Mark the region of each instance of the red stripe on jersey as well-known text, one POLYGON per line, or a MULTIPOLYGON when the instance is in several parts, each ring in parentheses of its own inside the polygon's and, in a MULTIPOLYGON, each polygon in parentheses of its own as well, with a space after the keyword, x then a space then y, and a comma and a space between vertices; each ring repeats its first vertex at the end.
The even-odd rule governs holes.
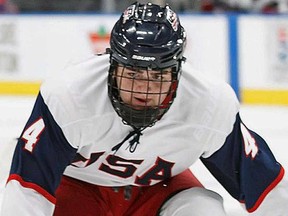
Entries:
POLYGON ((281 181, 284 176, 285 171, 283 167, 281 165, 281 168, 279 174, 275 180, 267 187, 256 202, 254 206, 251 208, 246 210, 250 213, 254 212, 260 205, 269 192, 281 181))
POLYGON ((11 174, 8 179, 7 182, 7 183, 12 180, 15 180, 19 182, 24 188, 28 188, 32 189, 36 191, 44 197, 49 201, 55 205, 56 203, 56 198, 50 194, 44 189, 38 185, 34 183, 24 181, 21 176, 15 174, 11 174))

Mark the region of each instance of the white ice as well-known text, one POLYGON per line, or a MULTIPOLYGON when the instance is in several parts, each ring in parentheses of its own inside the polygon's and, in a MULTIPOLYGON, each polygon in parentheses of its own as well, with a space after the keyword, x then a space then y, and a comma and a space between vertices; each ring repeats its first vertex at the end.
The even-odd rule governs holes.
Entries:
MULTIPOLYGON (((287 170, 288 164, 287 154, 288 150, 287 139, 288 141, 288 107, 282 106, 252 106, 242 105, 241 112, 242 118, 248 127, 253 130, 256 131, 267 141, 279 162, 281 162, 287 170)), ((13 149, 17 138, 21 132, 24 125, 31 112, 35 98, 36 97, 9 97, 1 96, 0 99, 0 177, 0 202, 1 204, 3 191, 6 179, 8 175, 10 162, 12 157, 13 149)), ((191 167, 197 176, 207 188, 218 191, 224 197, 224 204, 229 216, 244 216, 248 215, 242 208, 238 202, 231 197, 211 175, 199 161, 191 167)))

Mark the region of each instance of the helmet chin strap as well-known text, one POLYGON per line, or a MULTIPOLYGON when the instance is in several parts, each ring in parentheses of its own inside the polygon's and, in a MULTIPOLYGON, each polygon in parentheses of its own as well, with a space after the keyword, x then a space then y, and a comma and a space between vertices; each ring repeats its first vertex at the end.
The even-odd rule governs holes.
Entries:
POLYGON ((176 92, 178 84, 178 80, 174 80, 176 81, 173 81, 171 85, 170 92, 166 97, 162 103, 161 103, 159 107, 160 109, 164 109, 169 107, 171 102, 173 99, 174 98, 176 97, 176 92))

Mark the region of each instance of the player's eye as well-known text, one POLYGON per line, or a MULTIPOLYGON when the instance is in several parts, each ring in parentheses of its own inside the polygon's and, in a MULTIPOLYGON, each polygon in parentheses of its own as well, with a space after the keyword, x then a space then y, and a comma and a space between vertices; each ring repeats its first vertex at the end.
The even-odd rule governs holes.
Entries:
POLYGON ((137 74, 139 73, 132 71, 126 73, 128 78, 134 79, 137 78, 137 74))
POLYGON ((158 81, 162 81, 164 77, 161 73, 152 73, 151 78, 153 79, 151 80, 158 81))
POLYGON ((149 79, 152 79, 154 81, 164 82, 171 81, 171 72, 159 71, 161 72, 156 72, 151 74, 151 78, 149 79))

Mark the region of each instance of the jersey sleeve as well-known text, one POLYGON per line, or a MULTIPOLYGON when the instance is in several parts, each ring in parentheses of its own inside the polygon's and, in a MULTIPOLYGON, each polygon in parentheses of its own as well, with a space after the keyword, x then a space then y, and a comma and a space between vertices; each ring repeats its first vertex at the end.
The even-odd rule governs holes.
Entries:
POLYGON ((288 204, 287 206, 288 200, 288 194, 287 190, 288 186, 288 179, 287 172, 285 172, 285 174, 283 178, 275 188, 269 192, 261 204, 257 209, 257 210, 252 213, 251 216, 266 216, 277 215, 282 216, 287 215, 288 211, 288 204))
MULTIPOLYGON (((260 205, 264 199, 275 187, 283 178, 284 174, 284 168, 276 160, 264 139, 253 131, 247 128, 241 120, 239 113, 238 112, 232 132, 227 137, 223 146, 211 156, 207 158, 202 157, 201 160, 203 163, 214 176, 235 199, 244 204, 248 212, 254 212, 260 205)), ((284 195, 281 192, 279 199, 284 195)), ((286 188, 286 198, 288 192, 286 188)))
MULTIPOLYGON (((48 202, 53 206, 55 203, 55 192, 60 182, 63 173, 67 165, 69 165, 76 154, 77 149, 73 148, 66 139, 61 129, 51 114, 40 93, 37 98, 31 115, 20 137, 16 146, 13 158, 9 177, 8 179, 3 202, 4 204, 3 208, 10 213, 9 215, 15 215, 11 203, 15 203, 15 206, 21 205, 21 209, 29 209, 37 196, 41 195, 42 198, 45 198, 43 202, 48 202), (14 197, 14 199, 8 200, 9 198, 14 197), (23 198, 20 202, 19 197, 23 198)), ((34 214, 31 213, 26 215, 42 215, 46 208, 41 209, 41 205, 32 207, 40 210, 34 214)))

